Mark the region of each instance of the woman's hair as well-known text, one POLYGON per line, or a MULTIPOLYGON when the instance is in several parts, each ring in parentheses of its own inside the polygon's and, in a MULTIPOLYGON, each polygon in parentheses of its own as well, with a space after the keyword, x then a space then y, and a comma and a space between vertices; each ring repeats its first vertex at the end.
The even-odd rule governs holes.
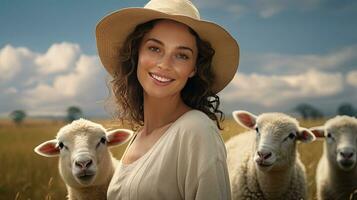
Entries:
MULTIPOLYGON (((120 56, 118 60, 121 67, 116 68, 114 73, 113 78, 110 82, 116 105, 115 115, 123 121, 128 120, 132 126, 135 124, 143 125, 144 116, 143 109, 143 89, 138 80, 136 71, 137 71, 139 48, 144 35, 149 32, 160 19, 157 19, 138 25, 132 33, 127 38, 120 51, 120 56)), ((212 90, 212 84, 214 81, 214 76, 211 64, 215 51, 208 42, 201 40, 199 36, 193 29, 189 28, 191 34, 195 35, 198 52, 196 63, 195 75, 191 78, 190 77, 181 92, 181 96, 185 104, 194 109, 200 110, 206 114, 213 120, 216 121, 218 128, 222 130, 220 123, 224 118, 224 115, 222 111, 218 109, 220 102, 219 98, 212 90)))

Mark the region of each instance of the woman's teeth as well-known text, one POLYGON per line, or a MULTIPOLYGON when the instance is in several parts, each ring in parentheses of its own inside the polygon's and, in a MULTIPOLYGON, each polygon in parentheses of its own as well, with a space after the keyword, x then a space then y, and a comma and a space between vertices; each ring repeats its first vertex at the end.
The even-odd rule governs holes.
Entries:
POLYGON ((163 77, 150 73, 151 77, 161 82, 169 82, 173 80, 174 79, 170 79, 163 77))

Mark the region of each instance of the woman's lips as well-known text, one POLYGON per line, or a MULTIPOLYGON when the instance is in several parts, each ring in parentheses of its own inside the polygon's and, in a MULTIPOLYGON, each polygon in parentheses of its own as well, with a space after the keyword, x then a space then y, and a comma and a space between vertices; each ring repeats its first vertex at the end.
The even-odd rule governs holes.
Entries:
POLYGON ((165 83, 163 84, 168 83, 174 81, 174 79, 171 79, 157 74, 151 73, 149 73, 150 77, 157 81, 161 83, 165 83))

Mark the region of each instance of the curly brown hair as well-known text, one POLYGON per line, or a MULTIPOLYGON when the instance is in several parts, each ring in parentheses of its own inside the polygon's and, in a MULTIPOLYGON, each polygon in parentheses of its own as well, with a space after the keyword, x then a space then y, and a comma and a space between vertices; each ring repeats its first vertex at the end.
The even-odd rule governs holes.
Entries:
MULTIPOLYGON (((136 73, 137 69, 139 49, 142 39, 146 33, 148 33, 161 18, 137 25, 135 29, 127 38, 120 50, 120 56, 118 60, 120 63, 120 67, 114 70, 113 78, 109 83, 111 86, 115 104, 117 106, 114 114, 123 121, 128 120, 131 125, 137 124, 142 126, 144 121, 143 102, 143 89, 138 80, 136 73)), ((212 58, 215 53, 209 42, 203 41, 193 29, 189 28, 190 33, 195 36, 198 52, 196 63, 196 72, 194 76, 188 80, 181 92, 181 97, 184 103, 190 107, 204 112, 210 118, 216 122, 218 128, 222 130, 220 123, 224 118, 223 112, 218 108, 220 104, 220 99, 212 90, 212 86, 215 77, 212 71, 212 58)))

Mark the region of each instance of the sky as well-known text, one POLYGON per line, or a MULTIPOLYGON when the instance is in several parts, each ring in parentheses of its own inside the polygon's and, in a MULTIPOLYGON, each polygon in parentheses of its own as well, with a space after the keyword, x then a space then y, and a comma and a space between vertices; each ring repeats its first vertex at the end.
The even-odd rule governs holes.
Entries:
MULTIPOLYGON (((295 106, 301 103, 309 103, 322 111, 325 115, 333 115, 341 103, 350 103, 357 109, 357 22, 357 1, 350 0, 192 0, 199 10, 202 19, 215 22, 225 28, 238 41, 240 48, 240 62, 238 70, 232 82, 219 94, 223 111, 228 115, 235 110, 246 110, 256 114, 264 112, 279 112, 292 113, 295 106)), ((16 0, 1 0, 0 5, 0 117, 6 117, 12 111, 18 109, 25 110, 29 116, 65 115, 68 106, 79 106, 83 111, 85 116, 110 117, 110 105, 105 103, 109 93, 106 82, 109 78, 97 55, 95 36, 95 26, 102 17, 121 8, 143 6, 148 2, 143 0, 30 0, 26 1, 16 0)))

